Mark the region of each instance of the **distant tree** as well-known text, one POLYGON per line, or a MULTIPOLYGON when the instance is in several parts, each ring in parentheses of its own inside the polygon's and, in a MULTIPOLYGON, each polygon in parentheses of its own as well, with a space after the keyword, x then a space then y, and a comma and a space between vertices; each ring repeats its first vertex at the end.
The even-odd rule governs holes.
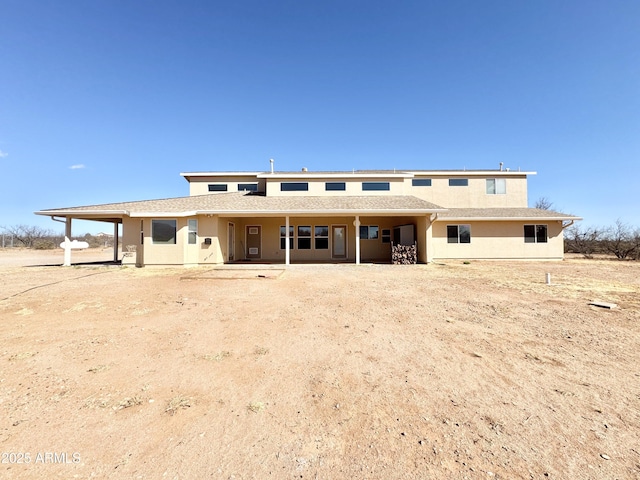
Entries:
POLYGON ((551 210, 553 203, 546 197, 541 197, 536 201, 535 208, 545 210, 551 210))
POLYGON ((33 248, 37 243, 50 240, 51 238, 55 236, 52 230, 35 226, 23 225, 17 225, 2 228, 6 233, 12 235, 18 243, 27 248, 33 248))
POLYGON ((584 229, 577 225, 573 225, 567 229, 565 236, 565 242, 567 251, 581 254, 586 258, 593 258, 593 254, 599 251, 601 248, 600 244, 602 240, 604 232, 604 229, 597 227, 586 227, 584 229))
POLYGON ((95 236, 90 233, 87 233, 82 237, 83 241, 84 241, 88 243, 90 248, 94 248, 105 247, 107 246, 103 236, 95 236))
POLYGON ((615 224, 607 230, 603 243, 603 247, 606 252, 614 255, 620 260, 624 260, 630 258, 637 258, 640 254, 640 231, 637 229, 632 229, 632 227, 618 219, 615 224))

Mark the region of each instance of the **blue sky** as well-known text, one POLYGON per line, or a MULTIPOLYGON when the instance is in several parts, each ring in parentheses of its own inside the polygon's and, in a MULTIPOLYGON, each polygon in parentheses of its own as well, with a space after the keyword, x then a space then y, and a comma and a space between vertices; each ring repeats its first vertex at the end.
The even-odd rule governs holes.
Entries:
MULTIPOLYGON (((529 180, 529 205, 544 196, 552 201, 555 209, 582 216, 586 225, 611 225, 617 218, 640 227, 640 203, 636 194, 640 168, 640 3, 636 0, 583 0, 299 1, 238 1, 4 0, 0 4, 0 164, 0 226, 27 224, 60 230, 61 225, 32 213, 40 209, 188 195, 188 185, 179 172, 209 170, 269 170, 269 159, 274 157, 277 170, 395 169, 494 169, 503 161, 508 168, 539 172, 529 180)), ((105 223, 74 224, 74 234, 105 230, 105 223)))

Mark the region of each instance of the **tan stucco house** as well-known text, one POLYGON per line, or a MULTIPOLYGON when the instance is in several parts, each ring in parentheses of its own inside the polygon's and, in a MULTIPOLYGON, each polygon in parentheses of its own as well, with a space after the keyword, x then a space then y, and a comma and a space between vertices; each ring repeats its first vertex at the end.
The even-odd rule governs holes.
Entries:
POLYGON ((72 218, 114 223, 116 232, 122 223, 123 254, 120 259, 115 249, 114 259, 130 265, 196 265, 238 262, 292 263, 313 262, 390 262, 392 243, 416 245, 418 261, 422 263, 454 259, 525 259, 558 260, 563 258, 563 230, 580 217, 527 207, 527 177, 535 172, 500 170, 420 170, 312 172, 195 172, 180 174, 189 182, 189 196, 174 198, 42 210, 35 213, 66 221, 66 234, 70 238, 72 218))

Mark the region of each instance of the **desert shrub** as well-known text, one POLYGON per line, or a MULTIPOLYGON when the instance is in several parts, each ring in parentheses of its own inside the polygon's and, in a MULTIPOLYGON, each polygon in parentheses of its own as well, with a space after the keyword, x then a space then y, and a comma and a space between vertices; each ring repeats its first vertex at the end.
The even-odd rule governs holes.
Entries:
POLYGON ((593 254, 598 253, 602 250, 603 229, 596 227, 587 227, 583 228, 577 225, 574 225, 567 230, 565 238, 565 248, 567 252, 582 254, 586 258, 593 258, 593 254))
POLYGON ((637 259, 640 254, 640 243, 638 239, 640 236, 640 231, 631 227, 618 219, 615 224, 606 231, 602 245, 605 252, 612 254, 619 260, 632 259, 637 259))
POLYGON ((51 239, 37 239, 32 242, 32 248, 36 250, 50 250, 56 248, 56 243, 51 239))

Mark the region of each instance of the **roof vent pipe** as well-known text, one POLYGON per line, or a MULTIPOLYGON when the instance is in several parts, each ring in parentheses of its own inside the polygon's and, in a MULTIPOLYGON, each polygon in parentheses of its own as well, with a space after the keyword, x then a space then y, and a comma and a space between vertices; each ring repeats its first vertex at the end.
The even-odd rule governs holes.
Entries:
POLYGON ((500 162, 500 171, 503 171, 503 168, 504 162, 500 162))
POLYGON ((275 173, 274 172, 274 159, 270 159, 270 166, 271 174, 275 173))

